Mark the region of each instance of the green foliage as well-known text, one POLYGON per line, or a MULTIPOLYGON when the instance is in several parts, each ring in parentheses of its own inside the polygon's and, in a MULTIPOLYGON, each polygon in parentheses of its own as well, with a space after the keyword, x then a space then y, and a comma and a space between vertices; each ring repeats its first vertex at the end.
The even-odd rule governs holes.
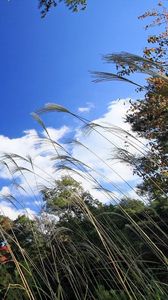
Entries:
MULTIPOLYGON (((148 196, 148 204, 138 200, 127 197, 121 200, 119 204, 103 204, 93 198, 89 192, 83 190, 82 186, 71 177, 65 176, 55 182, 55 187, 46 189, 42 191, 44 205, 42 213, 36 220, 30 220, 23 215, 13 222, 7 218, 0 216, 1 238, 8 239, 10 260, 4 264, 0 264, 0 299, 26 299, 89 300, 93 299, 104 300, 147 300, 163 300, 168 299, 168 237, 167 233, 168 223, 167 185, 168 181, 167 140, 167 106, 168 78, 162 65, 157 63, 163 59, 166 50, 159 52, 155 49, 144 52, 145 58, 127 53, 105 55, 106 61, 116 63, 119 73, 115 74, 97 72, 98 81, 116 79, 134 84, 135 83, 122 77, 136 71, 140 71, 149 75, 144 99, 133 104, 127 116, 127 121, 138 135, 149 140, 148 151, 138 157, 134 157, 127 151, 121 149, 121 159, 133 165, 136 173, 140 175, 143 181, 139 188, 139 194, 148 196)), ((84 120, 59 105, 50 104, 38 112, 52 111, 63 112, 82 120, 84 120)), ((39 1, 43 17, 52 6, 56 6, 57 1, 39 1)), ((81 6, 86 7, 86 1, 68 1, 63 1, 71 10, 75 11, 81 6)), ((77 171, 77 165, 82 163, 74 159, 66 153, 65 157, 58 155, 58 159, 63 160, 68 163, 68 168, 71 162, 75 163, 75 171, 77 171)), ((150 42, 159 42, 159 48, 167 45, 166 37, 159 40, 151 37, 150 42)), ((156 12, 147 14, 141 17, 152 16, 160 16, 160 20, 167 20, 165 15, 161 16, 156 12)), ((36 114, 36 119, 45 131, 45 126, 41 119, 36 114)))
MULTIPOLYGON (((120 299, 127 300, 131 294, 136 292, 138 299, 152 299, 154 295, 160 299, 166 299, 168 291, 166 285, 168 278, 167 268, 162 264, 157 251, 138 232, 140 227, 153 243, 159 243, 159 250, 167 255, 167 237, 159 230, 165 230, 164 226, 167 221, 167 215, 162 215, 162 223, 160 223, 159 215, 160 211, 153 210, 153 206, 145 206, 143 202, 133 199, 123 199, 119 205, 104 205, 95 200, 83 190, 80 184, 70 177, 66 176, 56 182, 56 188, 43 191, 46 211, 49 219, 51 213, 56 215, 59 208, 60 218, 51 223, 51 228, 43 230, 39 228, 39 220, 30 221, 24 215, 12 223, 9 241, 14 256, 9 263, 0 266, 2 275, 0 279, 2 298, 7 292, 9 300, 13 292, 13 299, 31 299, 23 286, 22 275, 30 287, 35 299, 54 299, 55 295, 60 299, 74 300, 79 299, 98 299, 103 300, 120 299), (123 289, 123 285, 116 272, 116 266, 126 280, 129 280, 128 290, 123 289), (21 274, 14 257, 18 260, 23 274, 21 274), (81 199, 83 205, 78 207, 77 199, 81 199), (74 202, 74 195, 78 196, 74 202), (17 287, 15 292, 13 285, 17 287), (8 292, 9 283, 11 285, 8 292), (135 226, 134 221, 139 227, 135 226), (129 215, 128 219, 125 214, 129 215)), ((43 226, 46 220, 41 216, 43 226)))
POLYGON ((39 2, 39 7, 41 10, 41 16, 42 18, 46 16, 46 15, 50 9, 57 6, 59 2, 64 2, 64 3, 70 10, 74 12, 78 12, 79 10, 83 10, 85 9, 87 4, 87 0, 38 0, 39 2))
POLYGON ((97 295, 98 298, 96 299, 101 300, 127 300, 128 298, 124 292, 120 291, 110 290, 111 291, 106 290, 103 286, 100 285, 96 291, 97 295))
MULTIPOLYGON (((131 124, 133 130, 138 133, 142 137, 148 139, 149 143, 149 148, 150 150, 147 156, 139 158, 135 167, 135 169, 139 175, 143 176, 144 184, 140 187, 142 191, 147 192, 152 200, 161 195, 166 197, 168 182, 167 170, 168 166, 168 160, 167 156, 168 150, 167 136, 168 116, 168 112, 167 108, 168 104, 168 97, 164 95, 164 96, 150 92, 146 94, 145 99, 133 104, 127 117, 127 121, 131 124)), ((155 78, 152 82, 155 88, 158 83, 155 78)), ((162 84, 162 81, 159 83, 162 84)))
POLYGON ((129 214, 134 214, 143 212, 145 208, 145 206, 144 202, 143 202, 139 200, 128 198, 124 199, 122 199, 120 203, 120 206, 124 208, 129 214))
POLYGON ((49 189, 45 189, 43 192, 43 198, 45 205, 45 210, 49 213, 55 214, 62 218, 67 216, 66 215, 68 214, 68 216, 78 216, 80 219, 83 215, 82 208, 86 204, 90 209, 94 210, 97 206, 101 206, 100 202, 93 198, 89 192, 84 191, 80 183, 79 183, 71 177, 69 176, 64 176, 61 180, 57 180, 55 183, 55 188, 49 189))
POLYGON ((159 1, 157 10, 148 11, 139 18, 143 19, 149 17, 153 18, 152 23, 146 28, 148 28, 158 25, 164 26, 164 30, 161 34, 149 37, 148 44, 152 43, 153 47, 151 49, 147 48, 144 49, 144 57, 124 52, 105 55, 104 59, 107 63, 111 63, 115 64, 117 70, 117 74, 102 72, 96 72, 97 81, 108 80, 120 80, 138 85, 138 84, 125 77, 135 72, 139 72, 147 74, 150 76, 147 80, 147 84, 143 87, 139 86, 138 92, 139 91, 145 90, 144 99, 131 102, 131 106, 126 117, 126 122, 130 124, 134 132, 136 132, 138 137, 147 139, 147 148, 140 152, 139 156, 134 157, 134 156, 124 149, 119 149, 118 156, 119 159, 131 164, 134 168, 134 173, 136 173, 143 179, 143 183, 138 186, 139 192, 142 196, 147 196, 149 201, 158 201, 162 202, 167 201, 168 185, 168 141, 167 137, 168 119, 168 96, 167 57, 167 46, 168 42, 167 33, 167 27, 168 23, 167 14, 167 8, 159 1))

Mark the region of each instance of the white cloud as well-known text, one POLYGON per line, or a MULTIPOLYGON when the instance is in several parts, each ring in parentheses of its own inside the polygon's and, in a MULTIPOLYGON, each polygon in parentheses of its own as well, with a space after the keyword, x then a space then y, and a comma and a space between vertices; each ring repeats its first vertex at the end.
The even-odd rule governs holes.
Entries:
POLYGON ((126 114, 130 106, 129 99, 119 99, 121 100, 112 101, 109 106, 107 112, 102 117, 92 122, 98 125, 102 125, 105 127, 104 129, 97 127, 88 134, 84 135, 83 130, 77 129, 76 136, 76 140, 85 145, 74 146, 73 151, 73 156, 91 167, 95 171, 90 172, 92 176, 93 176, 102 183, 108 183, 108 188, 110 185, 110 190, 114 192, 114 197, 116 192, 120 194, 120 198, 125 195, 125 191, 132 188, 136 185, 137 180, 139 180, 138 176, 133 175, 132 168, 126 164, 120 162, 113 158, 117 148, 123 148, 128 150, 132 153, 136 154, 143 150, 144 146, 140 142, 146 143, 142 139, 138 141, 138 140, 128 134, 134 135, 129 124, 125 122, 126 114))
POLYGON ((115 125, 122 128, 122 129, 129 130, 130 130, 130 127, 128 123, 125 123, 126 114, 128 110, 130 107, 130 99, 128 98, 124 99, 118 99, 114 101, 113 101, 109 104, 107 113, 104 114, 103 117, 96 120, 94 121, 100 124, 106 123, 110 125, 115 125))
MULTIPOLYGON (((3 156, 4 152, 9 154, 14 153, 24 158, 22 159, 14 157, 13 162, 11 158, 5 159, 4 157, 0 168, 0 178, 12 180, 12 175, 11 175, 14 170, 16 171, 17 166, 21 168, 19 172, 19 169, 14 175, 14 181, 15 179, 19 187, 20 185, 19 194, 27 195, 24 192, 25 189, 28 195, 37 195, 39 190, 39 186, 46 185, 52 185, 52 179, 55 179, 54 172, 54 166, 55 162, 51 160, 51 156, 57 155, 57 151, 61 152, 58 146, 56 151, 50 141, 46 140, 45 139, 43 143, 38 133, 34 130, 25 130, 23 136, 16 138, 9 138, 5 136, 1 135, 0 138, 0 156, 3 156), (3 165, 3 162, 7 162, 10 172, 7 167, 3 165), (33 167, 29 161, 30 156, 33 164, 33 167)), ((59 129, 51 128, 47 128, 47 129, 53 140, 58 142, 69 130, 65 125, 59 129)), ((9 194, 11 190, 11 185, 7 187, 2 187, 0 194, 9 194)), ((12 192, 17 194, 17 190, 13 185, 12 192)), ((43 131, 42 136, 45 136, 43 131)))
MULTIPOLYGON (((47 128, 47 131, 50 137, 53 141, 57 141, 70 131, 70 130, 67 126, 63 126, 59 129, 57 129, 50 127, 47 128)), ((48 137, 47 133, 44 131, 43 130, 43 135, 46 137, 48 137)))
POLYGON ((88 107, 80 107, 79 106, 78 111, 83 113, 84 112, 89 112, 90 110, 90 108, 88 107))
POLYGON ((1 201, 0 204, 0 214, 8 217, 12 220, 18 219, 17 218, 18 216, 25 215, 31 219, 34 219, 36 214, 35 211, 34 211, 29 208, 22 209, 18 209, 13 206, 9 202, 5 201, 1 201))
MULTIPOLYGON (((100 118, 93 122, 98 125, 104 125, 105 129, 101 129, 95 126, 96 131, 92 130, 90 134, 84 135, 83 129, 75 129, 75 139, 85 146, 75 145, 71 146, 72 156, 88 165, 95 171, 88 171, 83 174, 81 169, 79 172, 83 177, 69 172, 76 180, 80 181, 85 189, 91 192, 94 197, 104 202, 114 199, 117 201, 124 196, 126 190, 131 194, 131 186, 134 187, 139 179, 137 176, 133 176, 132 170, 129 166, 118 161, 114 160, 114 152, 117 147, 128 148, 131 153, 138 153, 138 149, 144 150, 143 146, 140 142, 146 142, 142 140, 139 142, 127 134, 126 131, 132 134, 129 124, 125 122, 125 115, 130 106, 129 99, 123 99, 110 102, 108 107, 108 111, 100 118), (99 183, 114 193, 109 196, 108 192, 97 189, 97 183, 99 183), (120 131, 116 128, 122 128, 125 132, 120 131)), ((15 153, 23 157, 31 157, 33 164, 33 168, 28 161, 15 158, 15 160, 19 166, 25 168, 14 174, 14 178, 20 188, 16 189, 12 183, 8 186, 2 187, 0 194, 1 198, 7 196, 11 193, 15 196, 32 196, 34 199, 34 204, 40 206, 38 195, 40 189, 46 186, 50 187, 54 186, 54 180, 67 172, 55 172, 55 161, 50 158, 56 156, 57 152, 62 153, 62 151, 59 147, 55 150, 53 146, 49 141, 41 142, 41 137, 35 129, 25 130, 21 137, 15 138, 9 138, 0 134, 0 153, 15 153), (30 172, 26 171, 26 168, 30 170, 30 172)), ((7 203, 7 201, 0 201, 0 207, 4 212, 4 214, 14 219, 20 214, 24 214, 22 209, 18 210, 7 203)), ((57 129, 51 127, 47 128, 51 138, 57 142, 69 132, 69 127, 63 126, 57 129)), ((11 179, 12 177, 7 168, 2 165, 0 168, 0 178, 11 179)), ((11 171, 17 166, 8 160, 8 164, 11 171)), ((43 130, 42 136, 47 137, 43 130)))
POLYGON ((83 113, 87 112, 87 113, 91 111, 91 109, 93 109, 95 107, 93 103, 89 102, 87 102, 85 107, 80 107, 78 108, 78 112, 83 113))
POLYGON ((1 190, 0 191, 0 197, 4 197, 10 195, 10 188, 7 186, 3 186, 1 190))

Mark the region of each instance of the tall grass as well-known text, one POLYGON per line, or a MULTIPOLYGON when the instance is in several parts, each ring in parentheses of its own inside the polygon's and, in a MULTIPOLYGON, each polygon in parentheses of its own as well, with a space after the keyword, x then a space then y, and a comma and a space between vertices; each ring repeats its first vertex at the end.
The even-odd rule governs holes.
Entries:
MULTIPOLYGON (((105 167, 116 172, 125 185, 136 192, 134 188, 119 174, 112 167, 111 161, 106 161, 96 152, 79 140, 72 140, 71 143, 77 145, 93 155, 99 163, 100 168, 89 165, 72 156, 70 147, 65 147, 52 139, 45 125, 40 116, 41 113, 53 112, 58 113, 65 113, 81 122, 84 134, 93 132, 117 151, 121 151, 125 161, 136 164, 136 158, 128 151, 118 148, 113 141, 113 136, 117 136, 122 142, 126 139, 129 145, 142 155, 146 155, 150 149, 135 137, 121 128, 111 125, 103 126, 89 121, 61 106, 56 104, 48 104, 33 115, 45 132, 47 137, 39 139, 37 142, 51 147, 54 152, 50 157, 55 163, 56 172, 61 176, 66 174, 71 176, 75 175, 91 183, 112 203, 117 206, 118 212, 103 211, 97 214, 92 211, 80 195, 74 191, 71 198, 71 205, 75 205, 82 213, 83 219, 87 220, 87 225, 92 234, 88 234, 82 223, 71 216, 73 227, 60 226, 61 222, 54 221, 49 214, 44 214, 42 209, 40 216, 34 221, 26 219, 26 224, 17 229, 10 223, 7 231, 1 222, 1 233, 2 239, 7 240, 9 244, 10 261, 0 267, 4 275, 10 273, 15 275, 7 278, 4 287, 3 299, 78 299, 82 300, 87 299, 112 300, 133 299, 141 300, 168 299, 168 289, 167 282, 161 281, 153 274, 152 266, 147 268, 148 262, 143 260, 141 250, 133 247, 128 236, 124 235, 120 227, 115 224, 116 216, 121 223, 125 220, 139 243, 143 242, 152 254, 151 263, 158 266, 158 270, 167 275, 168 261, 166 254, 162 250, 161 244, 166 248, 168 244, 167 225, 156 212, 159 222, 164 223, 164 231, 161 225, 153 219, 147 210, 145 209, 143 225, 139 216, 135 213, 130 213, 120 203, 120 199, 112 192, 114 187, 124 198, 129 199, 128 195, 102 171, 105 167), (28 231, 32 245, 30 250, 26 248, 25 239, 22 235, 24 228, 28 231), (151 240, 151 233, 155 238, 151 240), (107 139, 106 134, 107 130, 109 134, 107 139), (130 136, 128 140, 125 135, 130 136), (157 261, 152 261, 153 257, 157 261)), ((34 200, 37 197, 29 183, 26 176, 29 172, 34 175, 35 181, 39 175, 34 171, 41 167, 35 165, 31 158, 8 153, 3 155, 2 162, 11 174, 15 185, 15 175, 18 171, 24 178, 30 191, 34 194, 34 200)), ((55 177, 42 169, 43 190, 49 185, 55 189, 55 177)), ((109 74, 96 73, 100 79, 109 79, 109 74)), ((17 200, 13 195, 8 195, 7 199, 15 205, 17 200)), ((157 66, 150 65, 152 68, 149 74, 155 75, 157 66)), ((142 72, 143 63, 149 64, 146 60, 138 67, 142 72)), ((107 60, 112 59, 116 61, 117 57, 108 56, 107 60)), ((157 182, 152 182, 158 187, 157 182)), ((137 56, 138 63, 141 60, 137 56)), ((19 205, 25 206, 24 202, 19 205)), ((161 192, 164 192, 160 187, 161 192)))

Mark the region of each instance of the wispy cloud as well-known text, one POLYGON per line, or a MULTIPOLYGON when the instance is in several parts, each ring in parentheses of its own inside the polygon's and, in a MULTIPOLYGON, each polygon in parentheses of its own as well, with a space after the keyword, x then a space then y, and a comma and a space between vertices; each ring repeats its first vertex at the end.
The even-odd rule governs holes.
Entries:
POLYGON ((78 112, 83 113, 87 113, 91 111, 91 109, 92 109, 96 106, 92 103, 90 102, 87 102, 86 105, 87 106, 81 107, 78 108, 78 112))

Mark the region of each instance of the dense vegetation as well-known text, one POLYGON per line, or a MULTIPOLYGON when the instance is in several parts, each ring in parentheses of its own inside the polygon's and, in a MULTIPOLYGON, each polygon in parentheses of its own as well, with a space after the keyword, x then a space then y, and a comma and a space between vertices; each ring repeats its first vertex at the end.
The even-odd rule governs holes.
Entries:
MULTIPOLYGON (((118 74, 96 72, 97 80, 110 80, 117 79, 132 82, 126 75, 130 75, 134 72, 139 71, 149 74, 144 91, 144 98, 133 103, 127 115, 127 121, 139 137, 145 137, 148 141, 144 152, 134 157, 128 150, 118 149, 117 158, 133 165, 134 170, 142 179, 142 183, 138 187, 139 195, 147 198, 147 202, 130 198, 126 196, 118 203, 102 204, 98 199, 94 199, 88 191, 84 191, 81 184, 68 175, 55 181, 55 187, 42 190, 43 208, 40 216, 33 220, 28 219, 25 215, 20 217, 14 221, 2 216, 0 220, 2 241, 7 240, 8 250, 3 252, 0 257, 6 257, 6 262, 1 258, 0 272, 0 293, 1 299, 15 300, 26 299, 67 299, 71 300, 80 299, 118 300, 133 299, 154 299, 163 300, 168 299, 168 198, 168 139, 167 135, 168 127, 168 84, 166 63, 167 59, 167 30, 157 36, 151 36, 148 41, 153 44, 153 48, 145 48, 143 58, 126 53, 105 56, 106 61, 117 64, 118 74)), ((68 170, 81 171, 82 164, 67 153, 59 157, 63 169, 68 170)), ((153 16, 158 20, 154 24, 167 22, 167 12, 164 7, 162 11, 148 12, 142 17, 153 16)), ((38 113, 46 111, 57 111, 74 115, 66 109, 56 105, 48 105, 38 113)), ((37 121, 45 128, 39 116, 35 115, 37 121)), ((95 130, 94 124, 84 124, 95 130)), ((109 190, 102 190, 109 196, 109 190)), ((162 3, 158 6, 162 9, 162 3)))
POLYGON ((7 299, 114 299, 153 299, 153 295, 157 295, 158 299, 165 299, 167 292, 167 284, 168 276, 166 254, 167 256, 167 209, 153 208, 153 203, 146 206, 140 200, 123 199, 119 206, 113 205, 104 205, 91 197, 89 193, 84 192, 80 184, 70 177, 64 177, 55 183, 57 188, 43 192, 45 211, 59 217, 59 221, 46 222, 44 218, 42 223, 37 220, 31 221, 23 216, 12 222, 3 216, 1 221, 2 231, 9 243, 11 248, 7 263, 1 265, 1 292, 2 298, 7 292, 7 299), (10 284, 8 292, 6 286, 10 284))

